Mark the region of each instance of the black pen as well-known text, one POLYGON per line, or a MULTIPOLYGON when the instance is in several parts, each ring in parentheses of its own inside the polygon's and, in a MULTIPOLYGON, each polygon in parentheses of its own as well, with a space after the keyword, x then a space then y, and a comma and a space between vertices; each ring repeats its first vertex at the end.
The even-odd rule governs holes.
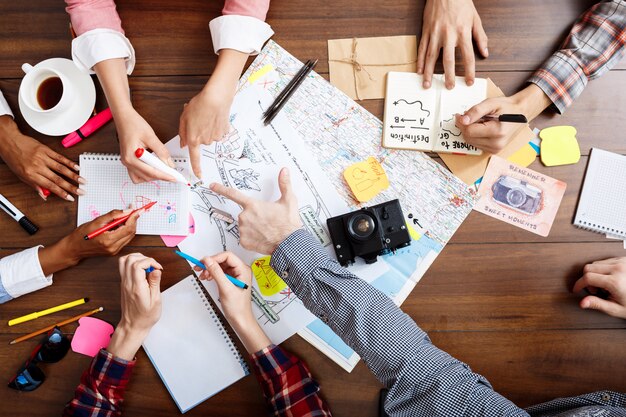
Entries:
POLYGON ((268 109, 264 112, 264 125, 269 125, 292 95, 302 83, 313 68, 317 64, 318 60, 312 61, 309 60, 294 77, 279 95, 268 109))
POLYGON ((18 209, 5 197, 0 194, 0 208, 13 218, 19 225, 31 235, 35 234, 38 230, 38 227, 33 223, 18 209))
POLYGON ((494 121, 513 123, 528 123, 527 118, 522 114, 502 114, 500 115, 486 115, 479 119, 479 122, 494 121))

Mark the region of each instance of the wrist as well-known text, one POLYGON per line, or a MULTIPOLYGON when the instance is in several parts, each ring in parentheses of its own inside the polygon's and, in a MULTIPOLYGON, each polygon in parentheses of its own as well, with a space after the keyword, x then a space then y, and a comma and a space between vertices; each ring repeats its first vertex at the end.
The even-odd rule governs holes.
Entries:
POLYGON ((270 345, 271 345, 271 340, 266 335, 254 317, 250 316, 250 318, 248 319, 229 322, 244 345, 248 353, 252 354, 261 350, 270 345))
POLYGON ((150 330, 138 330, 134 328, 122 319, 116 328, 107 349, 113 355, 124 360, 132 361, 148 333, 150 330))
POLYGON ((41 248, 39 249, 38 254, 39 261, 43 272, 45 276, 51 275, 62 270, 76 265, 81 259, 76 253, 69 249, 66 238, 65 238, 60 241, 50 246, 41 248))
POLYGON ((17 135, 21 134, 13 118, 9 115, 2 115, 0 118, 0 151, 4 156, 4 151, 10 147, 15 143, 15 139, 17 135))
POLYGON ((543 91, 543 90, 536 85, 531 83, 525 88, 517 93, 512 97, 515 103, 529 121, 535 118, 549 106, 551 102, 547 95, 543 91))

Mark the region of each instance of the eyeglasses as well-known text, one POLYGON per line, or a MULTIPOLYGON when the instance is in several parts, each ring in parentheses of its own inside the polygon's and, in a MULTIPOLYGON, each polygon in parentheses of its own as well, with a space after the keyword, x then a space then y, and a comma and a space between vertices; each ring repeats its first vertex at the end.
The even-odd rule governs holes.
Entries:
POLYGON ((34 349, 29 358, 10 381, 8 386, 19 391, 32 391, 38 388, 45 380, 45 375, 38 365, 38 363, 54 363, 58 362, 65 357, 70 348, 70 342, 57 326, 46 335, 46 336, 34 349))

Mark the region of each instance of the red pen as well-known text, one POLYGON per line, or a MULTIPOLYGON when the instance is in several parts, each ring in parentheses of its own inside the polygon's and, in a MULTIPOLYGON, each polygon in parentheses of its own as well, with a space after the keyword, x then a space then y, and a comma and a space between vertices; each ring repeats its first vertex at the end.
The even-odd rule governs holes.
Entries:
POLYGON ((88 240, 92 239, 109 230, 116 227, 125 222, 135 213, 140 210, 148 210, 158 202, 154 201, 138 209, 132 211, 131 213, 113 221, 102 227, 92 232, 85 236, 84 235, 84 240, 88 240))
POLYGON ((86 138, 112 119, 112 115, 109 107, 89 119, 85 124, 74 132, 67 135, 62 141, 62 145, 67 148, 75 145, 86 138))

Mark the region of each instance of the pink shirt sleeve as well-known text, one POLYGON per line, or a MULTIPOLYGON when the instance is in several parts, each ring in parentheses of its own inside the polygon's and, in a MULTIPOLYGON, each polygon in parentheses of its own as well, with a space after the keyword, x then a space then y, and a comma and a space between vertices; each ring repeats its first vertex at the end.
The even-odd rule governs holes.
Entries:
MULTIPOLYGON (((73 28, 77 36, 94 29, 110 29, 124 34, 121 24, 121 20, 116 10, 116 6, 114 0, 65 0, 67 5, 66 10, 69 13, 73 28)), ((233 3, 245 3, 245 1, 238 0, 233 3)), ((256 5, 247 8, 250 9, 257 9, 256 5)), ((266 2, 265 0, 258 2, 260 3, 266 2)), ((256 3, 256 0, 250 3, 256 3)))
POLYGON ((221 14, 226 15, 238 15, 254 17, 264 22, 270 5, 270 0, 225 0, 225 4, 221 14))

